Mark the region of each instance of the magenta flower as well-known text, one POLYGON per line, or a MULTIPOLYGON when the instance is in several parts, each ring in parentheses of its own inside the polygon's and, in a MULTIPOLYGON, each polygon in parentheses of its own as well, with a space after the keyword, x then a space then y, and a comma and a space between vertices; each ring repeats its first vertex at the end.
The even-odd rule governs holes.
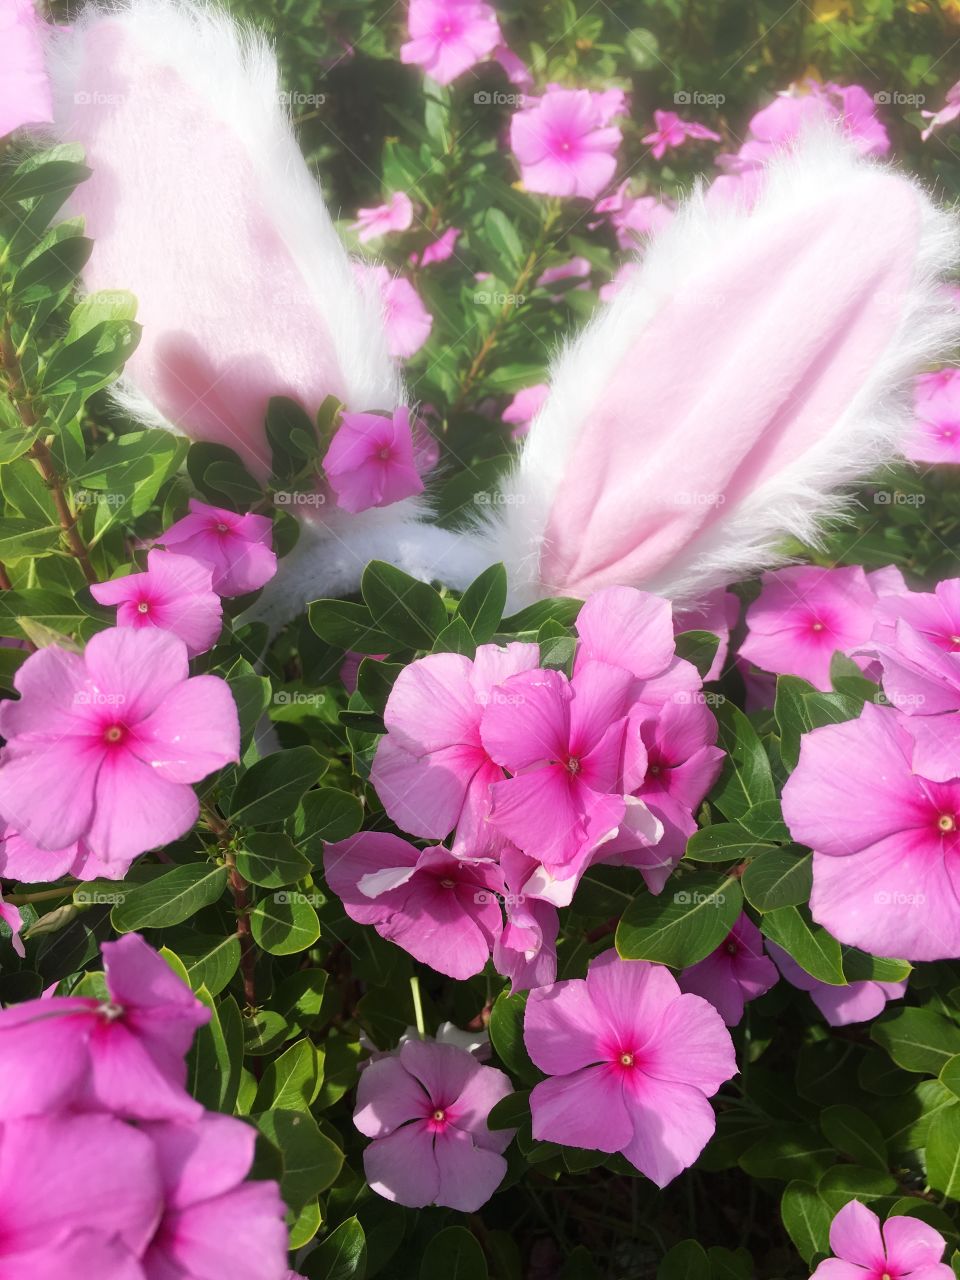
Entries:
POLYGON ((0 878, 34 883, 58 880, 67 874, 84 881, 96 878, 119 879, 125 874, 126 864, 106 862, 93 853, 84 842, 80 841, 61 850, 46 850, 38 847, 11 826, 0 823, 0 878))
POLYGON ((81 657, 51 645, 31 655, 17 672, 13 682, 21 698, 0 705, 0 732, 8 740, 0 756, 0 815, 39 848, 60 851, 82 839, 102 860, 127 863, 142 852, 179 838, 193 826, 200 808, 191 785, 239 758, 239 727, 236 707, 226 681, 208 674, 190 678, 184 642, 166 631, 117 628, 94 635, 81 657))
POLYGON ((550 389, 547 384, 536 384, 518 391, 501 414, 501 420, 514 426, 512 437, 517 440, 523 436, 549 396, 550 389))
POLYGON ((410 254, 410 261, 421 268, 446 261, 453 256, 457 241, 462 233, 460 229, 451 226, 439 236, 430 242, 421 251, 410 254))
POLYGON ((504 844, 502 834, 487 823, 491 784, 503 780, 503 772, 490 757, 482 741, 480 727, 484 709, 491 703, 494 688, 517 673, 536 669, 540 652, 535 644, 512 643, 503 648, 493 645, 480 645, 473 660, 457 654, 431 654, 406 666, 394 683, 383 715, 388 733, 380 740, 371 770, 371 781, 389 817, 403 830, 420 837, 441 840, 456 828, 453 851, 464 858, 496 856, 504 844))
POLYGON ((619 247, 625 250, 635 249, 643 239, 654 235, 668 225, 675 217, 675 210, 668 204, 653 196, 632 197, 628 193, 630 182, 626 178, 613 194, 598 201, 595 206, 596 213, 605 215, 614 229, 619 247))
POLYGON ((914 1216, 892 1216, 881 1227, 878 1216, 857 1200, 851 1200, 837 1213, 830 1226, 830 1245, 836 1257, 821 1261, 810 1280, 954 1280, 953 1269, 941 1260, 947 1241, 932 1227, 914 1216))
POLYGON ((250 1125, 226 1116, 208 1113, 194 1123, 157 1123, 144 1125, 144 1131, 152 1142, 165 1198, 164 1214, 143 1259, 147 1280, 172 1280, 176 1277, 203 1277, 227 1274, 239 1280, 284 1280, 287 1275, 287 1232, 284 1223, 285 1209, 275 1181, 244 1181, 253 1163, 256 1130, 250 1125))
POLYGON ((513 1092, 509 1078, 498 1069, 480 1065, 467 1050, 431 1041, 407 1040, 396 1053, 370 1062, 360 1076, 354 1122, 362 1134, 375 1140, 364 1151, 364 1169, 371 1188, 386 1199, 414 1208, 435 1204, 471 1213, 480 1208, 496 1190, 508 1169, 502 1154, 514 1135, 512 1130, 489 1130, 486 1121, 492 1107, 513 1092))
POLYGON ((678 979, 681 990, 705 998, 716 1008, 727 1026, 736 1026, 742 1020, 745 1004, 768 992, 778 981, 777 969, 764 952, 763 940, 758 928, 745 914, 741 914, 723 943, 705 959, 681 972, 678 979))
MULTIPOLYGON (((0 1274, 13 1280, 144 1280, 137 1261, 149 1241, 162 1208, 162 1192, 149 1137, 111 1115, 66 1115, 14 1120, 0 1125, 0 1274)), ((42 1069, 25 1052, 16 1071, 25 1076, 42 1069)))
MULTIPOLYGON (((589 260, 581 256, 575 256, 558 265, 544 270, 535 282, 537 287, 545 288, 552 284, 568 280, 578 280, 582 282, 575 287, 586 290, 593 267, 589 260)), ((556 294, 552 296, 552 301, 558 301, 563 295, 556 294)))
POLYGON ((373 925, 381 936, 393 942, 436 971, 457 979, 472 977, 483 969, 502 931, 501 899, 506 891, 501 872, 495 863, 481 861, 473 864, 461 862, 442 846, 421 850, 391 834, 364 831, 357 836, 324 847, 324 869, 328 886, 340 897, 347 915, 357 923, 373 925))
POLYGON ((46 75, 41 35, 43 25, 32 0, 7 0, 0 12, 0 139, 25 124, 47 123, 53 119, 50 90, 46 75))
POLYGON ((510 145, 520 165, 523 183, 529 191, 548 195, 573 196, 595 199, 612 178, 616 167, 615 155, 622 138, 620 129, 608 125, 612 103, 602 94, 593 94, 589 91, 554 88, 548 90, 534 105, 513 115, 510 128, 510 145))
POLYGON ((900 956, 913 961, 960 957, 960 778, 934 782, 916 771, 912 720, 894 709, 866 704, 858 720, 816 728, 802 739, 799 763, 783 788, 783 814, 793 838, 814 849, 811 912, 838 940, 881 956, 900 956))
POLYGON ((401 46, 400 54, 402 63, 419 65, 427 75, 442 85, 448 85, 461 74, 490 55, 504 42, 494 10, 480 0, 410 0, 408 15, 409 41, 401 46))
POLYGON ((715 1116, 708 1100, 737 1070, 732 1039, 716 1009, 698 996, 682 993, 675 979, 664 966, 620 959, 612 949, 591 961, 586 979, 569 980, 530 992, 526 1009, 524 1039, 531 1058, 551 1078, 536 1085, 530 1097, 535 1139, 620 1154, 659 1186, 663 1187, 695 1161, 715 1130, 715 1116))
POLYGON ((124 627, 156 627, 173 633, 183 640, 191 657, 209 650, 216 642, 222 626, 222 607, 220 597, 212 588, 212 569, 189 556, 153 549, 147 554, 148 571, 92 585, 91 594, 103 606, 117 605, 116 625, 124 627))
POLYGON ((511 980, 511 989, 513 993, 549 984, 556 980, 557 964, 556 942, 559 930, 559 919, 556 908, 552 903, 537 898, 524 891, 538 865, 517 850, 507 846, 502 855, 501 864, 507 890, 504 900, 506 921, 501 934, 494 947, 493 958, 497 971, 511 980))
POLYGON ((0 1099, 0 1119, 5 1121, 57 1110, 104 1110, 138 1119, 197 1119, 203 1109, 184 1091, 187 1077, 185 1059, 196 1029, 209 1021, 210 1012, 138 934, 130 934, 102 945, 108 1002, 86 997, 37 998, 0 1009, 0 1073, 5 1083, 0 1099))
POLYGON ((390 416, 374 413, 345 413, 325 455, 322 464, 328 481, 336 496, 338 506, 351 513, 389 505, 400 500, 423 492, 424 486, 415 463, 414 444, 408 407, 400 406, 390 416))
POLYGON ((853 982, 840 986, 820 982, 807 972, 785 951, 774 943, 767 941, 767 950, 786 981, 797 989, 809 993, 814 1004, 830 1026, 840 1026, 873 1020, 882 1012, 887 1002, 902 998, 906 991, 907 980, 891 983, 868 980, 853 982))
POLYGON ((380 265, 356 264, 356 270, 362 280, 370 282, 381 298, 389 354, 396 358, 407 359, 413 356, 429 338, 434 319, 426 310, 413 285, 405 277, 392 275, 387 267, 380 265))
POLYGON ((353 229, 358 229, 358 240, 364 242, 394 232, 401 232, 410 228, 413 218, 413 204, 405 192, 395 192, 385 204, 370 208, 359 208, 357 212, 357 222, 353 224, 353 229))
POLYGON ((0 893, 0 920, 11 929, 11 942, 15 951, 22 959, 25 955, 25 948, 20 936, 20 931, 23 925, 21 913, 15 905, 4 902, 0 893))
POLYGON ((885 696, 900 710, 910 715, 931 716, 960 710, 960 578, 941 581, 932 593, 910 592, 882 597, 878 603, 874 638, 863 651, 878 658, 884 671, 882 680, 885 696))
POLYGON ((252 514, 242 515, 192 499, 189 503, 189 514, 170 527, 156 540, 165 547, 191 557, 212 569, 212 588, 221 596, 229 597, 242 595, 260 588, 276 574, 277 558, 271 547, 272 523, 268 517, 252 514))
POLYGON ((834 652, 852 653, 871 636, 876 598, 860 566, 826 569, 813 566, 796 566, 763 574, 761 595, 749 606, 746 615, 748 633, 740 648, 740 655, 766 671, 800 677, 824 692, 831 689, 829 669, 834 652))
POLYGON ((515 675, 496 688, 480 724, 481 741, 492 759, 514 776, 492 785, 489 821, 528 856, 543 863, 550 872, 566 869, 615 834, 626 812, 619 776, 632 677, 628 671, 599 662, 588 662, 579 667, 572 680, 557 670, 536 670, 515 675))
POLYGON ((915 422, 904 447, 904 453, 911 461, 933 464, 960 464, 960 369, 947 368, 932 374, 922 375, 915 382, 915 422))
POLYGON ((656 110, 654 114, 655 131, 641 138, 643 142, 650 145, 653 157, 658 160, 662 158, 668 149, 679 148, 689 139, 700 140, 722 141, 721 136, 701 123, 682 120, 675 112, 656 110))
POLYGON ((921 139, 925 141, 938 129, 960 117, 960 81, 947 90, 944 105, 936 112, 921 110, 921 115, 929 121, 921 134, 921 139))

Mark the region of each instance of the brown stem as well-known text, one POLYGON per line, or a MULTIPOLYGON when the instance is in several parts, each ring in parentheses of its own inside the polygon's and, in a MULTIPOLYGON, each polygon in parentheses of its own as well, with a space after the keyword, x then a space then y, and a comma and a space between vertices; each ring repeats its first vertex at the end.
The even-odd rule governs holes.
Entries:
POLYGON ((228 881, 234 901, 238 924, 237 931, 241 951, 240 964, 245 1000, 250 1007, 256 1007, 255 967, 256 963, 256 950, 250 923, 250 912, 251 902, 249 884, 236 868, 233 851, 228 851, 225 856, 229 872, 228 881))
POLYGON ((18 358, 8 330, 4 329, 0 333, 0 364, 6 370, 8 377, 8 393, 22 420, 28 428, 36 425, 38 420, 31 404, 27 390, 23 383, 22 374, 18 358))
POLYGON ((37 439, 30 451, 30 455, 36 463, 51 493, 60 525, 63 531, 72 554, 78 561, 88 584, 97 583, 99 577, 90 560, 88 550, 77 528, 77 516, 71 512, 52 454, 45 442, 37 439))

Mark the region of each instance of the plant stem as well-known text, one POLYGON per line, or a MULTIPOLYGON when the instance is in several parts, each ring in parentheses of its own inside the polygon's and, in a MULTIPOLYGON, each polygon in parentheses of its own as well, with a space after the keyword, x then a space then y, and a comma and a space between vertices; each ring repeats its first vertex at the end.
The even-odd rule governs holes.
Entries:
POLYGON ((415 1022, 420 1039, 425 1039, 425 1027, 421 996, 419 985, 418 977, 415 975, 410 978, 410 984, 413 1002, 415 1018, 415 1022))
POLYGON ((52 889, 22 894, 7 894, 4 899, 6 903, 19 906, 25 904, 50 900, 72 893, 76 886, 70 885, 52 889))
POLYGON ((256 1007, 256 989, 255 980, 256 950, 250 923, 250 914, 251 901, 249 884, 237 870, 233 851, 226 851, 225 859, 228 870, 228 883, 233 896, 237 919, 237 933, 241 950, 240 965, 245 1001, 251 1007, 256 1007))
POLYGON ((78 560, 88 585, 99 581, 99 576, 91 563, 88 550, 77 528, 77 516, 72 513, 65 494, 62 481, 57 471, 53 457, 46 443, 38 439, 31 448, 29 456, 33 458, 51 493, 59 522, 67 541, 71 554, 78 560))

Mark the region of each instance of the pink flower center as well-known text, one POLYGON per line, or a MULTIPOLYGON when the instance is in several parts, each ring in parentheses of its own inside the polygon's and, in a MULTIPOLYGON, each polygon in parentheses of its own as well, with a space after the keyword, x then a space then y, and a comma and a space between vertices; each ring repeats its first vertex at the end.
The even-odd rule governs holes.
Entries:
POLYGON ((453 879, 445 878, 440 881, 441 887, 448 889, 452 889, 456 887, 456 883, 453 879))
POLYGON ((938 827, 941 832, 945 834, 954 832, 957 828, 957 823, 956 816, 951 814, 942 814, 938 820, 938 827))
POLYGON ((822 632, 825 628, 823 623, 819 621, 814 621, 811 628, 813 632, 818 633, 822 632))
POLYGON ((729 955, 737 955, 739 949, 737 943, 733 941, 726 942, 725 949, 729 955))
POLYGON ((114 723, 106 727, 103 734, 103 738, 106 743, 111 745, 119 743, 123 740, 126 731, 123 725, 114 723))
POLYGON ((650 775, 655 776, 659 775, 661 771, 661 765, 654 763, 649 765, 648 771, 650 775))
POLYGON ((627 1068, 634 1066, 634 1055, 629 1052, 622 1052, 619 1056, 619 1063, 622 1067, 627 1068))
POLYGON ((379 450, 377 455, 381 460, 386 461, 390 460, 392 454, 389 446, 385 446, 379 450))
POLYGON ((136 607, 139 614, 147 614, 150 608, 149 603, 145 600, 141 600, 136 607))
POLYGON ((218 533, 222 534, 230 532, 229 526, 222 522, 218 522, 215 527, 218 533))
POLYGON ((571 775, 578 775, 581 766, 578 758, 572 756, 567 759, 566 768, 571 775))
POLYGON ((438 1108, 433 1113, 432 1118, 436 1124, 445 1121, 445 1110, 438 1108))
POLYGON ((949 637, 951 645, 957 648, 960 648, 960 635, 952 635, 949 637))

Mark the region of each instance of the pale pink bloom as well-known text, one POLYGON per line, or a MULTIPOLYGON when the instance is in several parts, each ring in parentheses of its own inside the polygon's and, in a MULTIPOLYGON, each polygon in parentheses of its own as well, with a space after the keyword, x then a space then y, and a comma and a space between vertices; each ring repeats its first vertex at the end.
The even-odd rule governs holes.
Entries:
POLYGON ((389 416, 373 413, 342 413, 341 422, 324 457, 322 465, 339 507, 351 513, 390 505, 400 500, 423 492, 424 486, 416 466, 409 410, 406 406, 400 406, 389 416))
POLYGON ((465 1212, 475 1212, 491 1197, 505 1176, 508 1166, 502 1154, 515 1131, 488 1129, 487 1118, 493 1106, 513 1092, 509 1078, 498 1069, 480 1065, 469 1052, 450 1044, 410 1039, 395 1053, 370 1062, 360 1076, 354 1122, 361 1133, 373 1140, 364 1151, 364 1168, 370 1188, 387 1199, 412 1208, 435 1204, 465 1212))
POLYGON ((501 414, 501 420, 514 426, 512 437, 518 439, 525 435, 531 423, 549 396, 550 388, 547 384, 536 384, 517 392, 501 414))
POLYGON ((897 708, 909 715, 940 719, 944 713, 960 711, 960 577, 939 582, 933 593, 912 592, 882 597, 878 602, 874 638, 862 651, 879 660, 882 670, 882 683, 885 695, 897 708))
POLYGON ((612 949, 591 961, 586 979, 565 981, 529 993, 523 1037, 532 1061, 551 1078, 536 1085, 530 1097, 535 1139, 620 1154, 659 1186, 663 1187, 694 1162, 715 1131, 715 1116, 708 1100, 737 1070, 732 1040, 718 1012, 698 995, 682 994, 676 980, 665 967, 641 961, 621 960, 612 949))
POLYGON ((733 593, 722 589, 717 589, 708 596, 699 607, 686 609, 674 615, 674 627, 676 634, 688 631, 703 630, 717 635, 720 642, 712 663, 703 678, 705 682, 718 680, 725 671, 729 649, 730 631, 739 618, 740 601, 733 593))
MULTIPOLYGON (((885 154, 890 148, 889 136, 877 116, 874 100, 866 90, 857 85, 843 86, 832 82, 822 85, 809 78, 801 87, 794 87, 778 95, 769 106, 754 115, 749 124, 751 138, 770 148, 794 143, 806 129, 821 122, 834 121, 841 123, 843 130, 862 154, 876 155, 885 154)), ((748 153, 755 159, 760 155, 756 151, 748 153)))
MULTIPOLYGON (((554 283, 570 279, 577 279, 586 281, 592 270, 592 265, 589 260, 581 256, 574 256, 564 263, 546 270, 537 278, 536 283, 537 287, 546 287, 554 283)), ((577 288, 586 288, 588 284, 584 283, 577 288)))
POLYGON ((537 869, 537 864, 509 845, 503 852, 500 862, 506 885, 504 904, 506 920, 502 933, 494 947, 493 958, 497 971, 510 979, 512 993, 546 985, 556 980, 557 963, 556 942, 559 930, 559 919, 555 905, 530 895, 526 888, 537 869))
POLYGON ((487 57, 503 45, 503 39, 494 9, 479 0, 410 0, 408 15, 409 41, 401 46, 400 54, 402 63, 419 65, 427 75, 442 85, 449 84, 465 71, 487 57))
POLYGON ((721 204, 739 206, 751 210, 758 202, 765 186, 765 176, 762 168, 749 168, 742 172, 722 174, 711 183, 706 194, 707 201, 712 204, 721 204))
POLYGON ((721 136, 702 124, 683 120, 675 112, 656 110, 654 114, 655 131, 641 138, 643 142, 650 145, 652 155, 656 159, 662 159, 668 149, 679 148, 689 139, 722 142, 721 136))
POLYGON ((14 950, 22 959, 25 955, 25 948, 20 936, 20 931, 23 925, 22 916, 17 906, 3 902, 2 894, 0 894, 0 920, 10 928, 12 936, 11 940, 14 950))
POLYGON ((839 986, 821 982, 808 973, 785 951, 774 943, 767 941, 767 949, 784 978, 793 987, 809 993, 813 1002, 830 1026, 839 1026, 874 1020, 883 1010, 887 1002, 902 998, 907 988, 907 980, 892 983, 875 981, 858 981, 839 986))
POLYGON ((411 226, 413 218, 413 206, 408 194, 398 191, 393 194, 385 204, 369 208, 358 208, 357 213, 357 221, 352 225, 352 229, 358 230, 358 241, 363 242, 391 233, 405 231, 411 226))
POLYGON ((587 662, 579 666, 572 680, 557 670, 536 670, 515 675, 496 688, 480 723, 481 740, 491 758, 514 775, 491 786, 489 822, 522 851, 554 873, 569 874, 583 857, 615 835, 626 813, 620 782, 621 759, 633 681, 629 671, 600 662, 587 662))
POLYGON ((212 587, 220 596, 229 597, 243 595, 259 589, 276 574, 277 558, 272 549, 272 522, 269 517, 253 514, 242 515, 229 510, 212 506, 191 498, 188 505, 189 514, 173 524, 156 539, 158 543, 183 555, 187 555, 212 569, 212 587))
POLYGON ((950 1266, 940 1261, 946 1248, 946 1241, 932 1226, 911 1215, 888 1217, 881 1228, 878 1215, 856 1200, 850 1200, 834 1217, 830 1227, 830 1246, 836 1257, 821 1261, 810 1280, 950 1280, 954 1280, 954 1272, 950 1266))
POLYGON ((108 995, 106 1003, 87 997, 38 998, 9 1006, 0 1012, 0 1072, 5 1084, 0 1099, 0 1118, 8 1120, 60 1110, 102 1110, 137 1119, 198 1119, 203 1108, 185 1092, 187 1077, 185 1058, 197 1028, 210 1020, 210 1012, 138 934, 128 934, 117 941, 101 944, 108 995))
POLYGON ((593 200, 612 178, 616 167, 615 155, 622 138, 620 129, 608 125, 612 100, 588 90, 549 89, 534 105, 514 113, 510 127, 510 145, 520 165, 523 183, 529 191, 558 196, 578 196, 593 200))
POLYGON ((0 139, 25 124, 49 123, 53 118, 50 91, 45 70, 41 35, 43 25, 32 0, 5 0, 0 7, 0 139))
POLYGON ((492 60, 499 64, 512 84, 522 88, 528 87, 533 84, 533 77, 527 66, 519 56, 506 45, 501 45, 492 53, 492 60))
POLYGON ((426 310, 418 294, 410 281, 401 276, 394 276, 387 267, 380 265, 357 264, 357 269, 360 274, 369 278, 380 293, 383 310, 388 349, 391 356, 402 359, 410 358, 421 348, 430 336, 433 318, 426 310))
POLYGON ((921 139, 926 142, 936 129, 938 129, 960 117, 960 81, 947 90, 944 104, 936 113, 922 110, 920 114, 930 122, 921 133, 921 139))
POLYGON ((829 81, 824 87, 842 123, 844 131, 861 153, 867 155, 882 155, 887 153, 891 146, 888 133, 877 115, 874 97, 860 85, 842 85, 829 81))
POLYGON ((960 779, 938 782, 917 772, 912 720, 893 708, 882 708, 868 702, 857 720, 817 728, 802 738, 799 763, 783 788, 783 815, 793 838, 814 850, 811 915, 840 941, 882 956, 900 956, 913 961, 960 957, 960 779))
POLYGON ((871 636, 876 599, 861 566, 826 569, 814 566, 795 566, 763 574, 761 595, 746 609, 747 635, 740 647, 740 655, 766 671, 800 677, 824 692, 832 689, 829 673, 832 656, 838 651, 849 655, 871 636))
POLYGON ((763 939, 758 928, 745 914, 741 914, 723 943, 703 960, 681 972, 678 981, 682 991, 703 997, 717 1009, 727 1026, 736 1026, 742 1019, 746 1003, 763 995, 779 981, 776 967, 764 953, 763 939))
MULTIPOLYGON (((149 1137, 111 1115, 63 1115, 7 1121, 0 1126, 0 1274, 13 1280, 143 1280, 143 1273, 137 1263, 150 1239, 162 1207, 162 1192, 149 1137)), ((57 1073, 56 1061, 43 1068, 25 1053, 16 1069, 21 1076, 45 1070, 57 1073)))
POLYGON ((371 770, 371 781, 389 817, 403 830, 420 837, 441 840, 456 828, 453 852, 467 858, 497 855, 503 844, 502 834, 486 822, 490 803, 490 786, 503 779, 503 771, 492 761, 481 739, 481 719, 498 686, 511 675, 536 669, 540 656, 537 645, 514 642, 503 648, 493 645, 479 645, 474 659, 451 653, 429 655, 406 666, 394 682, 384 713, 387 734, 379 742, 371 770))
POLYGON ((602 199, 595 205, 596 212, 607 216, 615 231, 620 249, 633 249, 646 237, 654 235, 668 225, 674 219, 675 211, 671 206, 653 196, 632 197, 628 193, 629 179, 625 179, 613 194, 602 199))
POLYGON ((286 1210, 274 1181, 244 1181, 252 1167, 257 1131, 253 1126, 227 1116, 208 1113, 193 1123, 172 1122, 147 1124, 142 1128, 152 1142, 165 1197, 164 1214, 142 1262, 147 1280, 229 1275, 236 1280, 284 1280, 287 1275, 287 1231, 283 1221, 286 1210))
POLYGON ((485 861, 462 863, 443 846, 420 850, 395 835, 365 831, 340 843, 327 844, 324 849, 324 867, 327 884, 341 899, 347 915, 357 923, 373 925, 379 933, 437 971, 462 981, 482 971, 503 928, 500 901, 506 890, 497 864, 485 861))
POLYGON ((127 864, 106 862, 93 853, 82 840, 60 850, 42 850, 9 825, 0 823, 0 878, 32 883, 57 881, 67 874, 84 881, 96 878, 121 879, 125 873, 127 864))
POLYGON ((904 446, 904 454, 914 462, 936 464, 960 464, 960 369, 949 367, 930 374, 922 375, 915 382, 915 418, 912 429, 904 446))
POLYGON ((222 607, 220 597, 212 588, 212 569, 192 557, 155 549, 148 552, 147 571, 92 585, 90 594, 103 606, 117 605, 116 622, 117 626, 139 628, 154 627, 171 632, 183 640, 191 657, 209 650, 216 642, 222 628, 222 607))
POLYGON ((410 254, 410 261, 421 268, 448 260, 453 256, 457 241, 462 233, 460 229, 451 226, 438 237, 430 242, 421 251, 410 254))
POLYGON ((210 674, 190 678, 186 648, 181 640, 166 631, 117 628, 96 634, 81 657, 52 645, 31 655, 15 674, 14 685, 21 697, 0 705, 0 732, 8 741, 0 756, 0 815, 39 848, 60 851, 82 839, 103 860, 120 863, 183 836, 195 823, 200 807, 191 785, 239 758, 239 727, 236 707, 226 681, 210 674))

